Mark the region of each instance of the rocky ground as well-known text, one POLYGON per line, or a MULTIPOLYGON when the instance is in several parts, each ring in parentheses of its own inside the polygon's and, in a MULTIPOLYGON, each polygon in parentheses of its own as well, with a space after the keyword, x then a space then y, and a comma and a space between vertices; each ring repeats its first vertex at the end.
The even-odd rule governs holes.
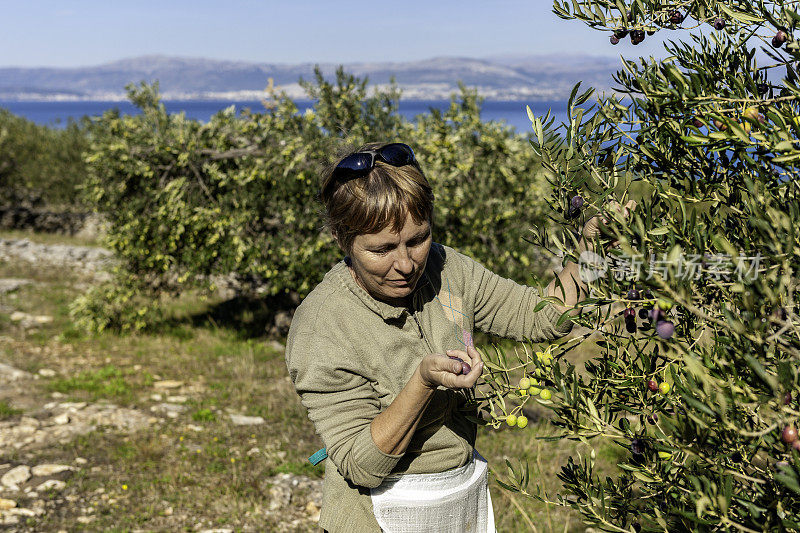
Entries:
MULTIPOLYGON (((0 383, 0 419, 0 529, 11 531, 50 531, 96 530, 100 510, 107 514, 125 497, 126 485, 119 488, 98 486, 89 492, 84 491, 87 485, 71 481, 91 477, 102 480, 104 470, 115 468, 113 464, 93 464, 93 458, 70 455, 75 439, 98 432, 124 439, 149 432, 171 439, 167 430, 201 434, 207 430, 188 407, 198 402, 207 390, 202 380, 190 381, 154 377, 132 407, 121 406, 105 399, 90 401, 70 401, 69 396, 51 389, 54 380, 67 380, 79 374, 88 361, 68 343, 55 339, 43 344, 28 342, 30 333, 53 323, 53 316, 29 313, 16 308, 14 294, 22 288, 39 283, 33 278, 0 278, 0 315, 6 315, 10 327, 0 326, 0 383), (3 359, 3 354, 30 354, 36 361, 37 370, 31 373, 3 359)), ((278 473, 257 481, 266 499, 259 511, 277 531, 305 531, 315 529, 321 503, 321 480, 293 473, 278 473)), ((25 239, 0 239, 0 263, 12 261, 35 268, 43 266, 72 269, 81 272, 85 284, 107 279, 104 269, 111 261, 110 253, 99 248, 37 244, 25 239)), ((247 415, 229 407, 220 406, 209 410, 209 415, 233 428, 257 428, 265 425, 264 417, 247 415)), ((254 459, 271 454, 280 456, 279 447, 254 439, 239 455, 254 459)), ((171 531, 170 516, 176 516, 174 527, 185 530, 187 517, 178 518, 180 510, 169 506, 160 510, 162 527, 171 531)), ((234 527, 211 527, 200 518, 190 529, 196 531, 234 531, 234 527)), ((235 530, 259 530, 255 527, 239 527, 235 530)))

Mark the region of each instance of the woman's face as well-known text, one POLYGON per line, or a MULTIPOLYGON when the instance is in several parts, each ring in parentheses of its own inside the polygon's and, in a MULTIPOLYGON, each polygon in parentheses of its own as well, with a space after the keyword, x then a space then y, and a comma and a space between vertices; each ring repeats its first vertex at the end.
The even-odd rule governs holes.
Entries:
POLYGON ((401 231, 397 234, 388 227, 377 233, 359 235, 355 238, 349 255, 351 270, 357 282, 374 298, 395 305, 401 305, 405 303, 404 299, 412 293, 424 270, 432 242, 431 226, 428 221, 418 225, 409 214, 401 231))

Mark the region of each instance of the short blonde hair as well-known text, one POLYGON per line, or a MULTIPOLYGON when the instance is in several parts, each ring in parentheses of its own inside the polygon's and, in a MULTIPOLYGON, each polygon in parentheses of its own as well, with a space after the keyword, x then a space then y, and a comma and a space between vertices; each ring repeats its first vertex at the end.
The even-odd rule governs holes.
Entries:
POLYGON ((349 253, 357 235, 376 233, 388 227, 397 232, 401 231, 409 213, 418 225, 426 221, 432 224, 434 196, 430 185, 418 163, 397 167, 378 161, 369 173, 354 179, 334 179, 333 172, 337 164, 346 157, 359 151, 378 149, 388 143, 368 143, 355 150, 350 150, 336 158, 335 162, 327 167, 321 174, 319 198, 325 209, 325 222, 345 252, 349 253))

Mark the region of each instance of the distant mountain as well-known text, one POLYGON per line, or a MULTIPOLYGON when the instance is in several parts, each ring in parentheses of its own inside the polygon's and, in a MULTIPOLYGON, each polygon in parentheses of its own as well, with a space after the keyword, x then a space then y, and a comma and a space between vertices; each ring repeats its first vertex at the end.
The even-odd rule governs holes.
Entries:
MULTIPOLYGON (((164 99, 257 99, 263 97, 263 90, 270 78, 294 99, 306 96, 298 83, 299 78, 312 80, 314 64, 273 64, 162 56, 143 56, 90 67, 68 68, 28 68, 10 67, 0 68, 0 100, 117 100, 126 98, 124 88, 127 83, 158 80, 164 99)), ((360 77, 368 77, 371 86, 384 86, 394 76, 406 99, 435 99, 446 98, 457 90, 459 81, 476 88, 482 95, 495 100, 521 100, 534 101, 564 99, 577 81, 607 91, 612 83, 611 74, 620 68, 619 59, 588 56, 508 56, 481 58, 440 57, 417 61, 344 64, 345 70, 360 77)), ((319 64, 328 78, 336 71, 337 64, 319 64)))

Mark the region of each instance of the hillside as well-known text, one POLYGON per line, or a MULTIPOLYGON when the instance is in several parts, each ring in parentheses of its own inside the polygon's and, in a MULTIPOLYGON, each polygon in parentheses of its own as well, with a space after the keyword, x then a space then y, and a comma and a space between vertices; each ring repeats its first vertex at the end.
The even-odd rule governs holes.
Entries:
MULTIPOLYGON (((304 93, 297 83, 299 78, 310 79, 313 75, 314 64, 272 64, 161 56, 142 56, 100 65, 75 68, 31 68, 9 67, 0 68, 0 100, 115 100, 124 98, 124 86, 130 82, 159 80, 164 98, 171 99, 258 98, 270 77, 293 98, 302 98, 304 93)), ((497 56, 482 59, 451 57, 440 57, 411 62, 353 63, 343 65, 347 71, 361 77, 368 77, 371 84, 380 85, 388 83, 393 75, 403 91, 403 99, 433 99, 446 98, 457 89, 459 81, 478 89, 481 94, 494 100, 551 100, 565 98, 574 84, 580 81, 604 90, 610 87, 611 75, 619 66, 619 59, 588 56, 497 56)), ((326 76, 334 74, 337 64, 319 64, 326 76)))

